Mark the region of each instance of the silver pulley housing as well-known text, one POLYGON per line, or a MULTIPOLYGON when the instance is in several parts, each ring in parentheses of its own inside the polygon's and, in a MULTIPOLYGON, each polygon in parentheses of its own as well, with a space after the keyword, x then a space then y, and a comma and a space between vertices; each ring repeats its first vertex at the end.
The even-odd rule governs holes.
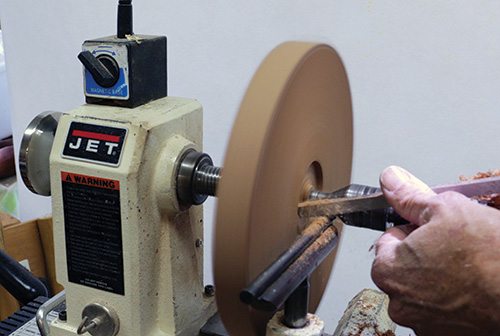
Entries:
POLYGON ((49 160, 51 151, 61 112, 46 111, 36 116, 30 123, 25 131, 22 139, 19 157, 19 167, 22 179, 28 189, 34 193, 45 196, 50 196, 50 169, 49 160))

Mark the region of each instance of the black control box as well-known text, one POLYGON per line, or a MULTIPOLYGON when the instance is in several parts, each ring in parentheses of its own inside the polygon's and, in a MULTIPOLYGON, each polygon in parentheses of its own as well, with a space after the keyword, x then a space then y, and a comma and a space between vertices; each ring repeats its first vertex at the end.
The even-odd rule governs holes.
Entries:
POLYGON ((167 96, 167 40, 165 36, 132 35, 121 38, 114 36, 88 40, 83 43, 83 50, 78 56, 84 67, 84 89, 87 103, 120 106, 132 108, 163 97, 167 96))

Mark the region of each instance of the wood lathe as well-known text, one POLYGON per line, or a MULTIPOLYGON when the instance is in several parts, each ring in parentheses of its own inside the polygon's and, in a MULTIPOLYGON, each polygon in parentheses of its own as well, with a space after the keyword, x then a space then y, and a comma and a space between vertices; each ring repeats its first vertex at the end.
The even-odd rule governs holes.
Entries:
MULTIPOLYGON (((245 94, 233 130, 222 169, 214 166, 209 156, 202 152, 202 107, 195 99, 167 97, 166 37, 135 35, 132 31, 131 1, 119 0, 118 35, 86 41, 78 57, 84 67, 84 88, 87 104, 65 113, 46 112, 35 118, 25 133, 20 158, 23 180, 33 192, 52 197, 57 278, 66 290, 43 303, 37 314, 41 335, 61 336, 80 335, 106 336, 281 335, 326 336, 323 323, 314 313, 322 297, 335 259, 336 247, 344 222, 337 217, 300 218, 297 205, 349 185, 352 159, 352 110, 348 79, 340 57, 331 47, 321 43, 287 42, 274 49, 260 65, 245 94), (216 294, 203 284, 203 232, 202 204, 209 195, 218 197, 214 268, 216 294), (66 313, 52 316, 50 326, 47 320, 53 307, 66 313)), ((354 196, 372 193, 371 189, 360 188, 354 196)), ((385 209, 382 229, 386 227, 387 218, 385 209)))

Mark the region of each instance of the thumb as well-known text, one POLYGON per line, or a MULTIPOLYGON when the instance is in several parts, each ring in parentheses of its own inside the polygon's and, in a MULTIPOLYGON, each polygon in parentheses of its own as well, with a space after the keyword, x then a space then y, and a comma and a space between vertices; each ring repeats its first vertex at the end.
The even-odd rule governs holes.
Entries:
POLYGON ((429 204, 429 200, 436 195, 427 185, 404 169, 394 166, 390 166, 383 171, 380 176, 380 184, 385 197, 389 203, 399 215, 412 223, 419 225, 423 225, 430 220, 429 216, 425 216, 429 204))

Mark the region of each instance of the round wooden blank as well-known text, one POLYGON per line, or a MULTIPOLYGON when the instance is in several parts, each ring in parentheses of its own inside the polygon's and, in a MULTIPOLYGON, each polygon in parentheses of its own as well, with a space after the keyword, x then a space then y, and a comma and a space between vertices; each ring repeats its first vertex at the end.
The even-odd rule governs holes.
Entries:
MULTIPOLYGON (((283 251, 288 247, 300 233, 305 224, 300 221, 297 214, 297 204, 306 199, 311 187, 325 191, 332 191, 349 184, 352 164, 352 109, 348 81, 341 59, 331 47, 323 44, 296 42, 288 42, 278 46, 266 57, 254 76, 243 99, 230 139, 217 192, 218 199, 217 212, 214 268, 217 305, 224 324, 230 334, 240 336, 265 334, 265 325, 271 316, 254 310, 239 301, 239 292, 260 273, 283 251)), ((311 276, 310 312, 315 311, 324 292, 335 257, 333 252, 311 276)))

